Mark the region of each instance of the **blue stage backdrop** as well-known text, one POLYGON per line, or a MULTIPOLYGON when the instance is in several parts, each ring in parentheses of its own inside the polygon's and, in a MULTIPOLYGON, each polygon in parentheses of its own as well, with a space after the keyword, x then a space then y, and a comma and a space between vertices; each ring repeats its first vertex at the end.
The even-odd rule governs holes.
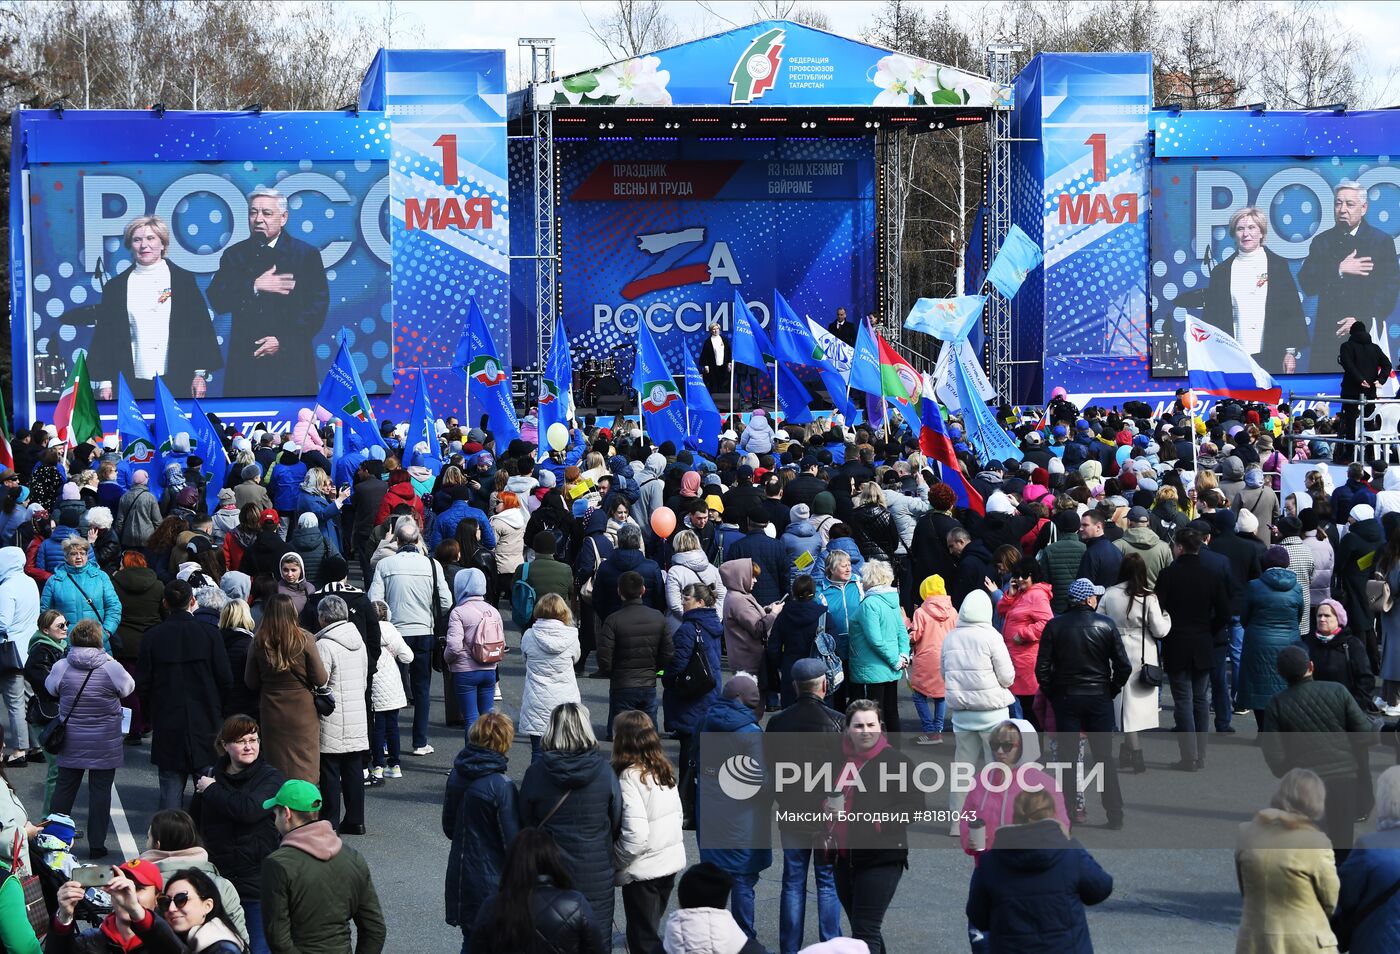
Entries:
POLYGON ((1151 285, 1153 301, 1153 374, 1180 375, 1184 359, 1183 326, 1188 312, 1228 330, 1287 388, 1306 393, 1336 393, 1339 320, 1356 316, 1379 333, 1380 343, 1393 358, 1400 343, 1400 321, 1395 320, 1400 283, 1396 236, 1400 231, 1400 170, 1388 154, 1400 132, 1400 118, 1390 112, 1359 112, 1341 116, 1330 112, 1255 113, 1161 112, 1155 116, 1151 285), (1364 274, 1342 275, 1346 258, 1366 263, 1364 274), (1251 207, 1259 212, 1240 216, 1232 230, 1231 219, 1251 207), (1262 232, 1262 259, 1259 240, 1251 231, 1262 232))
POLYGON ((1148 114, 1151 104, 1151 55, 1131 54, 1041 54, 1017 77, 1013 134, 1022 141, 1014 144, 1013 220, 1045 249, 1044 269, 1033 272, 1014 301, 1016 359, 1036 361, 1043 347, 1043 379, 1019 368, 1017 397, 1042 398, 1058 385, 1072 392, 1148 390, 1147 317, 1147 200, 1148 114))
MULTIPOLYGON (((799 313, 826 325, 841 306, 854 318, 872 310, 876 297, 874 159, 869 137, 821 141, 562 143, 562 280, 564 313, 576 362, 614 357, 620 369, 630 369, 639 321, 646 321, 673 370, 679 373, 682 343, 695 355, 711 321, 719 323, 729 338, 733 292, 739 290, 767 328, 776 287, 799 313)), ((527 296, 533 269, 516 282, 527 296)))

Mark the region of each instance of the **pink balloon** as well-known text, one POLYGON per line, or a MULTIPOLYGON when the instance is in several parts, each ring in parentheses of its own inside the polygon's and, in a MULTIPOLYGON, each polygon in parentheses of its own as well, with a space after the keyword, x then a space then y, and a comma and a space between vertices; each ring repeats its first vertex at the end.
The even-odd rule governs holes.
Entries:
POLYGON ((676 526, 676 515, 670 508, 662 506, 653 511, 650 520, 651 529, 659 536, 667 539, 676 526))

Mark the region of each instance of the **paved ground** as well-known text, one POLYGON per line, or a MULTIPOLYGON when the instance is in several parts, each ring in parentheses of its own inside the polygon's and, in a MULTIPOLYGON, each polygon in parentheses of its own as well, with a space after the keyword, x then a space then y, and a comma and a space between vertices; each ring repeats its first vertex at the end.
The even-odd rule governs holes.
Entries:
MULTIPOLYGON (((1254 745, 1253 717, 1238 717, 1239 735, 1213 737, 1209 773, 1187 776, 1164 769, 1177 755, 1169 732, 1147 736, 1148 773, 1120 776, 1128 809, 1128 829, 1115 833, 1091 826, 1103 821, 1102 809, 1091 799, 1089 825, 1075 832, 1116 880, 1113 898, 1090 912, 1090 928, 1099 951, 1172 952, 1187 949, 1209 952, 1232 950, 1240 906, 1232 859, 1235 827, 1266 802, 1274 782, 1254 745)), ((441 676, 434 685, 433 756, 403 759, 404 777, 368 792, 367 836, 347 839, 368 859, 390 923, 389 952, 454 952, 461 941, 457 931, 442 922, 443 872, 449 846, 440 829, 440 805, 446 774, 462 741, 460 730, 443 728, 441 676)), ((966 951, 964 907, 972 865, 950 839, 930 834, 921 841, 944 846, 916 851, 885 925, 891 951, 966 951)), ((126 750, 128 765, 117 773, 120 813, 116 824, 125 855, 142 847, 156 798, 156 778, 146 748, 126 750)), ((776 951, 780 862, 766 872, 759 885, 757 914, 761 941, 776 951)), ((31 767, 11 775, 26 806, 36 813, 42 802, 42 767, 31 767)), ((502 668, 505 708, 513 714, 519 701, 523 671, 519 654, 511 652, 502 668)), ((585 702, 599 719, 606 710, 606 682, 586 679, 580 680, 585 702)), ((529 745, 518 741, 511 759, 511 773, 518 781, 529 763, 529 745)), ((86 797, 81 795, 75 813, 81 827, 86 821, 86 797)), ((815 941, 815 912, 809 903, 808 942, 815 941)), ((1389 756, 1377 749, 1372 762, 1380 767, 1390 764, 1389 756)), ((914 717, 908 698, 900 703, 906 720, 914 717)), ((692 840, 689 846, 692 861, 699 860, 692 840)))

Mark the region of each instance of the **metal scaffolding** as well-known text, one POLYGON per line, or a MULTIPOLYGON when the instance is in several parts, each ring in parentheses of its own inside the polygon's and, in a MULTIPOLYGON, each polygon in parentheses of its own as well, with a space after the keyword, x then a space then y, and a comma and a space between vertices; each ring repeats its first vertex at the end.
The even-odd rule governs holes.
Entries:
MULTIPOLYGON (((986 231, 984 253, 987 263, 993 261, 1011 225, 1012 184, 1011 179, 1011 109, 1000 108, 992 111, 988 127, 988 162, 986 184, 986 231)), ((1011 302, 993 289, 989 294, 984 320, 986 351, 985 356, 990 380, 1001 400, 1013 400, 1013 346, 1011 302)), ((991 46, 987 52, 987 75, 999 86, 1009 85, 1014 77, 1014 56, 1021 46, 991 46)))
POLYGON ((880 218, 880 306, 876 319, 877 330, 890 341, 898 341, 902 336, 903 295, 902 272, 902 227, 904 219, 902 153, 904 134, 902 130, 880 130, 877 134, 877 160, 880 172, 880 192, 877 213, 880 218))
POLYGON ((556 170, 553 119, 553 106, 538 95, 540 88, 553 80, 552 59, 554 40, 550 38, 521 38, 518 44, 531 50, 531 90, 533 125, 533 180, 535 258, 535 307, 537 350, 535 374, 543 375, 556 326, 558 294, 557 280, 558 266, 556 224, 556 170))

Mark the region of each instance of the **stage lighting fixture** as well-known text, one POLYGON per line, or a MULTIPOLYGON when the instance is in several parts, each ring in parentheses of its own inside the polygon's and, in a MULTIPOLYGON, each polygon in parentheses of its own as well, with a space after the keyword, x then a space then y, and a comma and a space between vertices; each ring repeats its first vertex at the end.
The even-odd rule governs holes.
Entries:
POLYGON ((881 127, 879 126, 881 125, 879 121, 875 121, 872 126, 877 129, 881 127))
POLYGON ((57 114, 57 118, 61 119, 64 111, 63 99, 57 99, 50 104, 49 108, 57 114))
POLYGON ((615 124, 613 122, 609 122, 606 127, 610 130, 614 128, 615 128, 615 124))

